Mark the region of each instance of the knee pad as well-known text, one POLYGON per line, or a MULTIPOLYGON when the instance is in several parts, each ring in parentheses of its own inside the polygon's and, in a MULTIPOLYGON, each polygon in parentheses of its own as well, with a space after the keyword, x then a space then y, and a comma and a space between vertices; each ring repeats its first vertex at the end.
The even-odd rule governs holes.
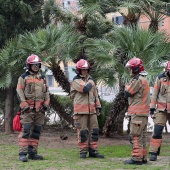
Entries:
POLYGON ((158 125, 154 125, 154 132, 152 137, 155 139, 162 139, 162 134, 164 126, 158 125))
POLYGON ((30 133, 32 126, 32 124, 24 124, 23 127, 23 133, 22 138, 29 138, 30 137, 30 133))
POLYGON ((87 141, 88 137, 88 133, 89 135, 88 130, 81 130, 80 132, 81 142, 83 142, 87 141))
POLYGON ((39 139, 41 132, 42 126, 40 125, 34 125, 34 128, 32 132, 31 137, 35 139, 39 139))
POLYGON ((92 132, 92 141, 98 141, 99 135, 99 128, 94 128, 92 132))

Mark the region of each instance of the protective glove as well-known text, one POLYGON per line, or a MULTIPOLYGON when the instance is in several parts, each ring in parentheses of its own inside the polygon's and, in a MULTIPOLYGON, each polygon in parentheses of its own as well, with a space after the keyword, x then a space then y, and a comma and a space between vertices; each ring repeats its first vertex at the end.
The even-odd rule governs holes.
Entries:
POLYGON ((30 108, 27 102, 25 101, 24 101, 20 103, 20 107, 22 112, 30 112, 30 108))
POLYGON ((30 108, 31 107, 27 106, 23 108, 22 111, 28 113, 30 112, 30 108))
POLYGON ((98 117, 101 113, 102 108, 101 107, 97 107, 99 108, 96 108, 96 114, 98 117))
POLYGON ((43 105, 41 109, 41 111, 45 112, 46 110, 47 112, 48 106, 44 104, 43 105))
POLYGON ((150 108, 150 115, 153 120, 154 116, 155 108, 150 108))

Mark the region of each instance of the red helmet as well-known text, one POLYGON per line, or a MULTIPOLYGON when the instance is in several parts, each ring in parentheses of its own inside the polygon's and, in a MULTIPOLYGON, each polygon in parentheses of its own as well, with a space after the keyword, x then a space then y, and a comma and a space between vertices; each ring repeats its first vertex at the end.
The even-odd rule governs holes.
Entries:
POLYGON ((89 62, 83 59, 80 59, 76 64, 76 69, 80 75, 81 71, 80 73, 81 69, 88 69, 89 71, 90 67, 90 64, 88 63, 89 62))
POLYGON ((167 70, 165 71, 170 71, 170 61, 168 61, 168 62, 165 69, 167 70))
POLYGON ((130 59, 127 63, 125 67, 133 69, 132 70, 133 74, 137 74, 143 71, 144 71, 143 61, 139 58, 134 58, 130 59))
POLYGON ((29 69, 30 67, 30 65, 33 64, 40 64, 40 68, 41 66, 41 60, 37 55, 33 54, 32 54, 27 58, 26 63, 29 69))

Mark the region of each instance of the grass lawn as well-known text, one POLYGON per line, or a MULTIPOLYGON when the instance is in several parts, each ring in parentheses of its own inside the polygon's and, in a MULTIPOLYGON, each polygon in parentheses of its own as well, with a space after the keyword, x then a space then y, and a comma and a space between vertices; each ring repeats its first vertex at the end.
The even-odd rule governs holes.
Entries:
POLYGON ((18 159, 18 148, 16 145, 4 144, 0 144, 0 170, 124 170, 122 169, 130 170, 134 169, 139 170, 163 170, 170 169, 169 162, 169 157, 170 146, 162 146, 161 155, 156 162, 148 162, 148 164, 139 166, 133 165, 123 165, 123 161, 130 158, 131 150, 130 145, 110 146, 105 146, 99 147, 100 153, 105 155, 105 158, 103 159, 90 158, 82 159, 79 158, 78 148, 70 148, 72 149, 64 148, 60 149, 54 148, 56 149, 44 148, 44 147, 39 149, 39 154, 44 155, 44 160, 40 161, 36 161, 30 160, 27 162, 20 162, 18 159))

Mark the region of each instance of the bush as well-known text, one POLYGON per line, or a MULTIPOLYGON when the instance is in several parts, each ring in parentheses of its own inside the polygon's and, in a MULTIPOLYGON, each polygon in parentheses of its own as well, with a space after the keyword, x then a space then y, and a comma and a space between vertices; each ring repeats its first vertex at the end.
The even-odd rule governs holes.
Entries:
POLYGON ((101 103, 102 109, 101 114, 98 118, 99 126, 100 130, 102 130, 106 120, 108 113, 110 112, 111 106, 112 103, 106 101, 101 99, 100 101, 101 103))

